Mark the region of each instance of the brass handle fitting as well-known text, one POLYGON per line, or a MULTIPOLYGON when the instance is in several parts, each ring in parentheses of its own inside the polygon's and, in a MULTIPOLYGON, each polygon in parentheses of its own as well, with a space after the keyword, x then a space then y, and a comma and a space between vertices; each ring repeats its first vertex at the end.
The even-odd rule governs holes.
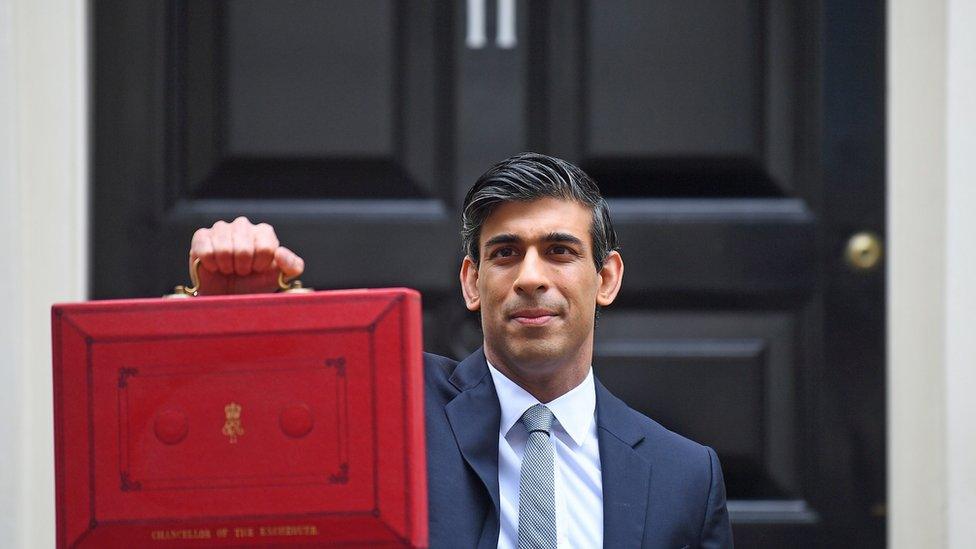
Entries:
MULTIPOLYGON (((198 296, 200 284, 199 270, 201 262, 201 258, 195 258, 192 265, 189 270, 191 282, 191 286, 177 285, 174 289, 174 293, 163 296, 164 298, 185 298, 198 296)), ((308 293, 314 290, 311 288, 305 288, 299 279, 287 281, 283 272, 279 272, 277 281, 278 287, 278 291, 288 293, 308 293)))

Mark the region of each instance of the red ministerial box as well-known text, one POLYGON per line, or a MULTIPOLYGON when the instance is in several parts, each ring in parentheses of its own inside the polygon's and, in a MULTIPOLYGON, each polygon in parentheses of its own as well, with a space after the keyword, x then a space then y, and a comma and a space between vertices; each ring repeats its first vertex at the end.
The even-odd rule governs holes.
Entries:
POLYGON ((53 306, 54 384, 58 547, 178 547, 262 545, 426 546, 427 518, 420 299, 413 290, 393 289, 180 299, 144 299, 53 306))

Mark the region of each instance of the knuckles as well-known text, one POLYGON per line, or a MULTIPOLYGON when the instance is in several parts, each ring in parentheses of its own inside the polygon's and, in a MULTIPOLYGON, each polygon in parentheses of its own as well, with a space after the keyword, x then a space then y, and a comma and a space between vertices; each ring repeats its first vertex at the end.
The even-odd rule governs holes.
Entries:
POLYGON ((247 262, 256 259, 260 262, 273 261, 280 243, 272 225, 264 222, 254 224, 245 216, 239 216, 230 222, 221 219, 214 222, 211 228, 198 228, 193 234, 191 248, 191 256, 196 248, 204 248, 203 242, 209 241, 208 250, 198 252, 200 257, 207 256, 216 261, 221 272, 227 273, 235 271, 239 261, 247 262))

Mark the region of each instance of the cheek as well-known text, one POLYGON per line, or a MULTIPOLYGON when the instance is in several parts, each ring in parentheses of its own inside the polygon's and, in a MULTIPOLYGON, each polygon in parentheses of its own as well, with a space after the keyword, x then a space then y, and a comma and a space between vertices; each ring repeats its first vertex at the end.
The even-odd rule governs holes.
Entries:
POLYGON ((582 273, 575 272, 571 275, 563 276, 557 285, 558 289, 567 300, 574 302, 578 307, 587 308, 594 308, 599 289, 599 277, 593 277, 592 272, 582 273), (586 280, 582 284, 580 280, 586 280))
POLYGON ((505 290, 504 281, 497 277, 491 278, 483 277, 479 280, 478 287, 481 301, 483 305, 487 304, 492 314, 497 312, 498 307, 493 305, 503 302, 505 295, 505 290))

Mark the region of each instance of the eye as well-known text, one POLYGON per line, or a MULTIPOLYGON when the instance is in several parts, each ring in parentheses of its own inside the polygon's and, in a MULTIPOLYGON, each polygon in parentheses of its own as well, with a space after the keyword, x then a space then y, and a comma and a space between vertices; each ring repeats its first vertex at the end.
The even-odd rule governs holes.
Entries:
POLYGON ((516 253, 515 248, 507 247, 503 247, 493 250, 488 258, 506 258, 513 257, 516 253))
POLYGON ((574 258, 579 256, 578 252, 573 248, 569 246, 563 245, 555 245, 548 249, 549 255, 560 256, 560 259, 569 259, 574 258))

